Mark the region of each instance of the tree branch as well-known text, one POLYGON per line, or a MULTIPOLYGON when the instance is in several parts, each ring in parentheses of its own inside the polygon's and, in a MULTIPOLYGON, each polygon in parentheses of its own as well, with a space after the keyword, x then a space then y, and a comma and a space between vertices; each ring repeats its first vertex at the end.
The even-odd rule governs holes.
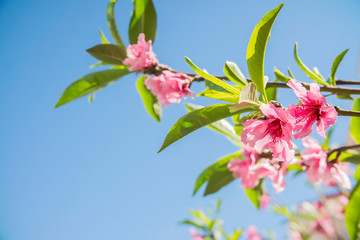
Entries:
POLYGON ((335 148, 333 149, 327 153, 328 157, 332 154, 336 152, 339 152, 340 153, 347 150, 353 149, 360 148, 360 144, 354 144, 356 145, 351 145, 335 148))

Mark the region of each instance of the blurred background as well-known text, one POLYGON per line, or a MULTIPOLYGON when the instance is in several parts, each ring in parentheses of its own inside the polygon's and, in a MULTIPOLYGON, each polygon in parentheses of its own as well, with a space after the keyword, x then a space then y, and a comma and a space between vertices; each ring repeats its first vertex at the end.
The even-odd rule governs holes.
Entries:
MULTIPOLYGON (((191 196, 195 180, 202 170, 222 156, 238 150, 223 137, 204 128, 173 145, 160 154, 156 153, 172 124, 187 111, 181 103, 165 107, 161 125, 147 115, 135 88, 136 75, 130 75, 96 93, 94 100, 90 105, 85 97, 57 109, 53 108, 65 88, 79 77, 102 68, 89 70, 88 66, 98 61, 84 51, 99 43, 99 27, 111 39, 106 23, 106 0, 24 1, 0 0, 0 31, 2 35, 0 42, 0 116, 0 240, 32 240, 123 239, 178 240, 191 239, 187 228, 177 223, 187 217, 187 209, 213 205, 219 195, 222 199, 222 209, 220 215, 229 230, 254 224, 262 231, 276 230, 278 239, 286 239, 287 232, 282 216, 273 216, 271 211, 257 211, 245 196, 239 181, 234 182, 213 196, 201 197, 202 191, 196 196, 191 196)), ((224 62, 228 60, 236 62, 247 76, 245 55, 248 41, 254 27, 264 14, 282 2, 277 0, 184 0, 178 1, 153 0, 158 16, 158 30, 154 50, 160 62, 179 70, 191 72, 184 60, 185 54, 199 66, 221 76, 224 62)), ((350 48, 337 73, 338 78, 359 80, 360 28, 360 2, 356 0, 339 1, 331 0, 288 0, 274 24, 266 55, 265 72, 273 81, 273 66, 285 73, 287 66, 291 68, 296 78, 303 81, 310 81, 298 68, 293 58, 293 44, 299 42, 299 55, 309 67, 317 66, 322 74, 327 77, 333 60, 341 51, 350 48)), ((306 176, 296 177, 288 176, 286 190, 276 195, 269 184, 270 193, 278 203, 290 206, 304 200, 316 199, 316 194, 306 185, 306 176)), ((129 0, 119 0, 116 9, 117 23, 123 38, 127 44, 127 30, 133 3, 129 0)), ((341 117, 338 121, 334 140, 341 145, 346 142, 349 118, 341 117)), ((291 90, 282 90, 280 100, 286 106, 297 99, 291 90)), ((352 102, 331 97, 329 101, 349 109, 352 102)), ((200 98, 187 101, 205 105, 213 102, 200 98)), ((204 86, 197 82, 193 89, 197 94, 204 86)))

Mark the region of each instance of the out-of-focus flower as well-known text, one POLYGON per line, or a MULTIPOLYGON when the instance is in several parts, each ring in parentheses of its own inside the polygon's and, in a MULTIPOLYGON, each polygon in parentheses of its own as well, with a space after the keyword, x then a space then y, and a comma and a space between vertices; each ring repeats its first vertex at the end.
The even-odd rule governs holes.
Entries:
POLYGON ((152 50, 152 42, 150 39, 147 43, 145 40, 145 36, 142 32, 138 37, 138 42, 135 44, 129 45, 127 48, 127 56, 128 57, 123 60, 123 64, 130 66, 129 70, 134 71, 144 69, 149 67, 154 64, 158 63, 158 61, 153 51, 152 50))
POLYGON ((193 97, 193 93, 189 87, 191 81, 185 76, 181 74, 165 70, 159 76, 155 76, 149 77, 145 80, 144 84, 157 98, 162 104, 167 106, 171 103, 180 103, 182 97, 190 96, 193 97))
POLYGON ((314 83, 310 84, 310 92, 298 82, 292 79, 286 84, 293 89, 296 95, 301 102, 298 106, 294 105, 290 105, 288 111, 290 114, 296 118, 295 132, 299 132, 294 135, 295 138, 301 138, 307 136, 311 133, 312 129, 312 125, 316 122, 316 132, 321 136, 325 137, 325 131, 329 126, 334 124, 337 118, 337 112, 334 107, 327 105, 325 97, 321 95, 319 85, 314 83))
POLYGON ((347 173, 347 164, 338 161, 334 162, 328 162, 327 154, 316 140, 310 137, 306 137, 308 138, 303 139, 303 145, 305 146, 305 150, 301 154, 303 162, 308 168, 307 170, 308 174, 309 181, 314 183, 323 182, 325 186, 333 186, 339 184, 343 187, 347 189, 351 189, 351 182, 347 173))
POLYGON ((303 239, 300 232, 299 232, 295 230, 290 229, 289 232, 289 238, 292 240, 303 240, 303 239))
POLYGON ((293 131, 295 124, 295 119, 283 109, 275 107, 273 104, 261 104, 260 109, 264 115, 264 119, 251 119, 243 123, 244 129, 241 135, 242 142, 260 152, 264 150, 269 150, 273 153, 273 157, 282 160, 291 160, 294 156, 294 152, 292 149, 292 144, 291 140, 293 131))
POLYGON ((190 227, 189 231, 192 236, 192 240, 204 240, 204 237, 199 234, 196 230, 197 229, 191 228, 190 227))
POLYGON ((248 240, 262 240, 262 239, 261 235, 257 232, 257 230, 256 226, 252 225, 250 226, 249 227, 246 232, 246 236, 248 240))
POLYGON ((304 164, 308 166, 307 172, 309 181, 313 183, 316 183, 321 181, 324 173, 327 167, 327 155, 320 144, 314 139, 310 137, 307 137, 303 139, 303 145, 305 146, 305 150, 301 153, 301 157, 303 161, 304 164))
POLYGON ((262 209, 266 209, 268 206, 271 199, 269 195, 265 193, 261 196, 261 201, 260 205, 262 209))
POLYGON ((325 171, 323 179, 325 187, 326 186, 333 186, 337 184, 337 183, 341 185, 343 188, 347 189, 351 189, 351 182, 349 177, 347 173, 347 163, 343 162, 338 162, 327 166, 327 167, 325 171))

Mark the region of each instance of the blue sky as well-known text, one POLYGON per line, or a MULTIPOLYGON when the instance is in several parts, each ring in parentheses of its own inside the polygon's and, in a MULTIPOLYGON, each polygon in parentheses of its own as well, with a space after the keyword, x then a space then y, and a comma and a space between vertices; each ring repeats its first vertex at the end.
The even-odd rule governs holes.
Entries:
MULTIPOLYGON (((0 108, 1 115, 0 134, 0 240, 35 240, 122 239, 179 240, 190 239, 187 228, 176 224, 187 216, 187 209, 213 204, 217 196, 221 196, 223 204, 221 215, 229 230, 237 226, 246 227, 250 224, 257 224, 262 231, 277 230, 279 239, 284 239, 286 234, 281 217, 273 217, 270 211, 256 211, 246 198, 238 180, 211 197, 191 196, 196 176, 207 166, 222 156, 238 150, 219 135, 204 128, 178 142, 160 154, 156 154, 167 132, 175 121, 186 112, 182 105, 174 104, 164 110, 162 123, 158 124, 146 114, 135 88, 136 75, 127 76, 97 93, 91 105, 85 97, 58 109, 52 108, 68 84, 91 71, 88 66, 96 62, 85 50, 99 43, 98 29, 102 28, 109 39, 105 15, 107 1, 76 0, 50 1, 39 0, 25 1, 0 0, 1 59, 0 108)), ((281 1, 255 0, 186 0, 176 1, 154 0, 158 15, 158 34, 153 48, 161 62, 183 71, 190 71, 183 58, 187 55, 198 65, 215 74, 222 74, 223 63, 227 60, 236 61, 246 74, 245 56, 247 44, 254 26, 266 12, 278 5, 281 1)), ((299 42, 299 54, 307 65, 318 67, 324 76, 328 76, 333 58, 346 48, 351 48, 338 71, 338 77, 346 79, 359 79, 360 31, 360 2, 355 0, 342 1, 328 0, 285 1, 285 5, 274 25, 266 56, 265 72, 272 79, 274 65, 283 72, 289 65, 299 80, 309 81, 295 64, 292 54, 294 42, 299 42)), ((275 195, 277 202, 291 205, 303 200, 314 199, 315 195, 305 182, 305 177, 294 179, 289 175, 287 187, 283 193, 275 195)), ((122 36, 127 41, 126 33, 131 9, 131 0, 120 1, 116 9, 118 25, 122 36)), ((336 138, 340 144, 346 142, 348 118, 341 118, 336 129, 336 138)), ((280 99, 285 103, 296 100, 294 94, 286 89, 280 99)), ((351 102, 334 100, 336 104, 349 108, 351 102)), ((207 100, 197 98, 189 102, 209 104, 207 100)), ((203 87, 197 83, 193 90, 198 93, 203 87)))

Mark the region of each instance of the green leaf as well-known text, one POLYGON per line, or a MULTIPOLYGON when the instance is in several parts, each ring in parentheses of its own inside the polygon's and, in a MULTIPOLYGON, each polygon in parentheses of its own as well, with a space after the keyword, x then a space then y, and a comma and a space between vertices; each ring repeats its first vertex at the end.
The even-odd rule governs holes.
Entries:
POLYGON ((329 143, 335 128, 334 127, 333 125, 329 130, 325 140, 323 144, 322 145, 323 149, 328 150, 329 148, 329 143))
POLYGON ((271 29, 274 22, 279 12, 284 4, 280 4, 280 5, 272 10, 266 14, 256 26, 251 36, 248 46, 246 56, 248 68, 249 73, 252 81, 256 84, 257 88, 262 95, 264 95, 265 102, 267 102, 267 98, 265 89, 264 72, 264 67, 265 53, 267 42, 269 38, 271 29))
POLYGON ((210 178, 215 172, 220 171, 227 170, 227 165, 232 159, 236 158, 240 158, 241 156, 239 152, 237 152, 223 157, 211 165, 206 168, 198 177, 195 183, 194 192, 193 190, 193 195, 195 195, 200 188, 204 183, 208 182, 210 178))
POLYGON ((208 89, 206 89, 198 94, 197 96, 203 96, 205 97, 219 100, 234 103, 238 103, 239 99, 239 96, 237 96, 231 93, 225 92, 221 92, 207 88, 208 89))
POLYGON ((358 165, 354 174, 354 178, 356 181, 360 181, 360 165, 358 165))
POLYGON ((242 235, 243 231, 244 230, 236 230, 235 232, 234 230, 232 237, 231 236, 230 240, 238 240, 241 235, 242 235))
POLYGON ((145 41, 152 40, 153 43, 156 36, 156 32, 157 18, 155 9, 152 0, 133 0, 134 9, 133 10, 129 26, 129 40, 131 44, 137 43, 137 40, 140 33, 145 33, 145 41))
MULTIPOLYGON (((225 119, 223 119, 221 120, 216 122, 210 123, 212 124, 207 125, 207 127, 214 131, 219 133, 223 135, 233 143, 234 145, 239 146, 239 144, 241 140, 239 136, 236 133, 232 124, 225 119)), ((189 112, 199 109, 203 108, 203 106, 189 103, 186 103, 185 106, 189 112)))
POLYGON ((110 69, 89 74, 81 78, 74 82, 66 89, 56 105, 55 108, 65 104, 78 98, 95 91, 100 89, 115 81, 120 78, 129 73, 128 69, 110 69))
POLYGON ((203 71, 194 64, 189 58, 185 57, 185 59, 188 64, 197 74, 210 81, 216 85, 236 95, 240 94, 240 90, 239 90, 225 82, 225 81, 219 79, 203 71))
POLYGON ((345 220, 347 228, 347 229, 350 239, 354 240, 358 240, 360 236, 360 210, 359 206, 360 202, 360 183, 358 182, 352 191, 349 201, 348 205, 345 208, 345 220))
POLYGON ((228 61, 227 60, 224 66, 224 70, 223 70, 226 76, 233 82, 239 85, 240 86, 244 86, 248 83, 247 80, 239 68, 236 63, 228 61))
POLYGON ((101 43, 104 44, 108 44, 111 42, 109 42, 104 34, 100 28, 99 30, 100 37, 101 39, 101 43))
POLYGON ((160 122, 162 114, 162 109, 161 104, 153 94, 148 90, 144 84, 145 81, 147 77, 144 75, 138 79, 136 83, 136 87, 138 92, 141 97, 145 107, 150 116, 152 116, 156 121, 160 122))
POLYGON ((294 48, 294 56, 296 61, 299 66, 308 76, 310 78, 314 81, 318 83, 322 84, 326 86, 329 85, 324 78, 321 77, 317 74, 311 71, 301 60, 298 55, 298 51, 297 50, 298 46, 297 43, 295 43, 294 48))
POLYGON ((230 117, 241 112, 251 111, 253 109, 249 108, 243 109, 237 112, 230 112, 229 108, 233 104, 217 104, 198 109, 193 111, 185 115, 178 120, 172 127, 167 135, 161 148, 158 152, 160 152, 173 143, 177 141, 192 132, 211 123, 218 121, 222 119, 230 117))
POLYGON ((223 171, 218 171, 213 173, 210 178, 208 182, 207 186, 205 190, 204 196, 206 196, 214 193, 218 191, 223 187, 227 185, 234 180, 234 178, 231 172, 227 169, 223 171))
POLYGON ((122 61, 126 58, 126 51, 124 52, 122 48, 117 45, 109 44, 100 44, 86 50, 89 54, 98 59, 106 63, 110 64, 123 65, 122 61))
POLYGON ((266 88, 266 91, 268 98, 269 101, 273 100, 276 101, 277 99, 277 88, 266 88))
POLYGON ((342 153, 341 153, 341 157, 340 156, 339 161, 344 162, 349 162, 355 164, 360 164, 360 154, 354 153, 344 152, 342 153), (344 156, 342 156, 342 155, 346 155, 344 156))
MULTIPOLYGON (((234 95, 233 94, 222 87, 221 87, 206 79, 205 80, 205 86, 210 90, 214 90, 214 91, 226 93, 230 94, 234 95)), ((234 97, 238 97, 240 96, 236 96, 234 97)))
POLYGON ((248 198, 254 205, 258 210, 260 208, 261 198, 263 194, 262 181, 260 181, 260 182, 255 188, 251 189, 244 189, 246 194, 248 198))
POLYGON ((117 1, 118 0, 110 0, 107 7, 107 21, 110 32, 116 44, 120 46, 123 50, 124 51, 126 51, 126 49, 121 38, 119 33, 117 27, 114 14, 114 8, 117 1))
POLYGON ((288 66, 288 70, 287 68, 289 76, 293 79, 295 79, 295 78, 289 67, 288 66))
MULTIPOLYGON (((351 117, 350 127, 350 131, 351 135, 355 141, 356 143, 360 143, 360 118, 358 117, 351 117)), ((360 111, 360 98, 357 98, 354 103, 353 107, 353 111, 360 111)))
POLYGON ((331 85, 336 86, 336 80, 335 78, 336 72, 339 66, 345 55, 348 51, 350 49, 347 49, 341 53, 334 59, 331 70, 330 78, 329 78, 331 85))
POLYGON ((187 220, 183 220, 185 221, 181 221, 180 224, 184 224, 193 226, 200 229, 203 229, 203 226, 199 223, 195 221, 187 220))
POLYGON ((338 94, 335 96, 339 99, 348 100, 354 100, 352 96, 349 94, 338 94))
POLYGON ((281 72, 275 67, 274 66, 274 71, 276 78, 276 80, 283 82, 286 82, 287 83, 291 78, 285 75, 281 72))
POLYGON ((217 198, 215 212, 218 214, 220 210, 221 203, 221 199, 219 198, 217 198))

